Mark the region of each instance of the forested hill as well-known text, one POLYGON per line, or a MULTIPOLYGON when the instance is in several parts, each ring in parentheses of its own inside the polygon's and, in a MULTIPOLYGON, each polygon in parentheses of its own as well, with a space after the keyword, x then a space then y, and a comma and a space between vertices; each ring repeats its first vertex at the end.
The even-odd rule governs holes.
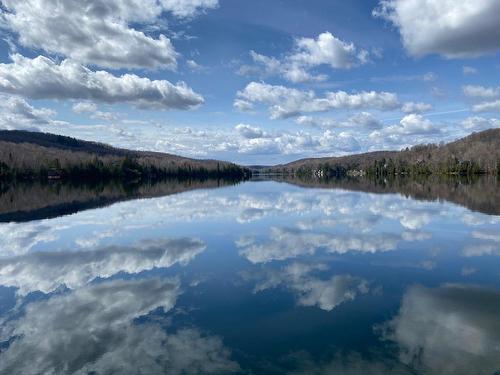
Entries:
POLYGON ((165 153, 137 151, 116 148, 109 145, 81 140, 59 135, 26 131, 9 131, 1 130, 0 135, 0 178, 56 178, 79 179, 124 178, 205 177, 217 178, 221 177, 236 178, 242 178, 250 174, 247 169, 232 163, 214 160, 204 160, 192 159, 165 153))
POLYGON ((350 175, 428 174, 500 174, 500 129, 491 129, 472 134, 466 137, 444 145, 431 144, 419 145, 399 151, 381 151, 338 157, 315 158, 303 159, 286 164, 276 166, 260 170, 266 172, 324 177, 350 175))
POLYGON ((70 151, 77 151, 102 155, 110 155, 123 156, 134 153, 132 151, 116 148, 105 144, 80 140, 70 137, 55 134, 15 130, 11 131, 7 130, 0 130, 0 141, 18 144, 27 143, 48 148, 70 151))

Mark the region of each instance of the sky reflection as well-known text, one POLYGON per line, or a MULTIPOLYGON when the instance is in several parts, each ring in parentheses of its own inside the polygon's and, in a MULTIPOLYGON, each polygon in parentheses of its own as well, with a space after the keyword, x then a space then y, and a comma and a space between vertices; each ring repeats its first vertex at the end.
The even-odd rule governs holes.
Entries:
POLYGON ((500 312, 500 236, 500 217, 476 212, 451 203, 418 201, 396 194, 376 194, 337 189, 309 189, 279 182, 252 182, 210 190, 197 190, 163 197, 122 202, 61 217, 17 223, 0 223, 0 327, 0 373, 105 374, 140 368, 143 373, 324 373, 382 373, 491 374, 500 369, 500 329, 496 318, 500 312))

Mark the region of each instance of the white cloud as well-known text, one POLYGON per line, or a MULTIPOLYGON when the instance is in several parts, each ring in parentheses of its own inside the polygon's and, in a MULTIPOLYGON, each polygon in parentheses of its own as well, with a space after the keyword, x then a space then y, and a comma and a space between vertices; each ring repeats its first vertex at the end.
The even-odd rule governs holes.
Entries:
POLYGON ((193 60, 187 60, 186 63, 189 69, 194 72, 201 72, 206 71, 206 68, 195 61, 193 60))
POLYGON ((95 0, 88 2, 73 0, 56 2, 49 0, 3 0, 4 10, 0 16, 4 26, 19 36, 19 42, 24 46, 43 50, 47 52, 67 56, 84 64, 91 64, 109 68, 159 68, 176 69, 178 55, 168 38, 162 34, 155 38, 131 27, 132 24, 149 26, 161 23, 162 12, 169 12, 178 17, 190 17, 203 10, 218 6, 218 0, 147 0, 143 1, 135 0, 95 0))
POLYGON ((198 13, 209 9, 213 9, 217 8, 219 4, 218 0, 160 0, 159 3, 163 8, 165 10, 171 12, 178 17, 190 17, 194 16, 198 13))
MULTIPOLYGON (((294 50, 289 53, 281 60, 251 51, 250 55, 255 63, 264 66, 264 75, 279 75, 292 82, 296 83, 310 81, 322 81, 328 78, 326 75, 316 75, 308 71, 312 68, 324 65, 328 66, 334 69, 349 69, 355 66, 366 64, 369 58, 369 54, 367 50, 359 49, 352 43, 347 43, 334 36, 329 32, 325 32, 318 35, 317 39, 311 38, 297 38, 295 41, 294 50)), ((253 67, 244 66, 240 68, 240 74, 245 74, 259 70, 253 67)))
POLYGON ((235 128, 238 133, 244 138, 250 139, 261 138, 265 137, 265 133, 262 129, 248 125, 242 124, 238 124, 235 128))
POLYGON ((82 99, 108 103, 127 103, 139 108, 164 109, 188 109, 193 108, 203 103, 203 98, 182 82, 175 85, 165 80, 152 80, 135 75, 127 74, 118 77, 104 71, 93 71, 71 60, 64 60, 59 64, 45 57, 41 56, 30 59, 17 54, 12 56, 13 63, 7 64, 0 64, 0 91, 23 96, 34 99, 82 99))
POLYGON ((476 68, 469 66, 463 66, 462 70, 464 75, 473 75, 478 74, 478 70, 476 68))
POLYGON ((432 105, 425 103, 417 102, 419 103, 413 102, 406 102, 402 107, 402 111, 405 113, 409 114, 414 113, 420 113, 428 111, 432 109, 432 105))
POLYGON ((467 85, 462 87, 463 92, 465 96, 470 98, 487 99, 492 99, 500 97, 500 87, 487 87, 479 86, 467 85))
POLYGON ((97 111, 97 105, 94 103, 84 102, 80 102, 75 104, 74 104, 72 108, 74 112, 78 114, 85 113, 91 113, 97 111))
POLYGON ((235 129, 239 137, 230 137, 231 141, 223 143, 220 149, 230 149, 238 151, 239 153, 256 154, 268 154, 272 153, 293 154, 299 154, 305 152, 326 153, 330 154, 338 152, 352 152, 360 149, 360 145, 356 138, 350 134, 346 132, 335 133, 329 130, 319 134, 311 134, 307 132, 294 132, 283 131, 267 132, 259 127, 243 124, 238 124, 235 129))
POLYGON ((350 153, 358 151, 362 148, 357 138, 348 132, 335 133, 330 130, 326 130, 322 135, 319 140, 320 145, 324 152, 335 153, 341 152, 345 153, 346 152, 350 153))
POLYGON ((473 111, 476 112, 500 112, 500 99, 494 101, 481 103, 473 105, 473 111))
POLYGON ((437 131, 437 129, 433 127, 431 121, 418 114, 410 114, 402 118, 400 122, 400 126, 393 129, 403 134, 412 134, 433 133, 437 131))
POLYGON ((374 151, 382 149, 389 150, 401 149, 407 147, 411 147, 417 144, 427 143, 432 142, 437 143, 441 139, 448 134, 449 128, 444 124, 440 123, 436 124, 419 114, 412 113, 405 116, 397 123, 377 129, 368 134, 369 144, 369 150, 374 151))
POLYGON ((380 121, 374 117, 371 113, 366 112, 362 112, 350 117, 346 122, 342 123, 347 127, 363 128, 368 129, 380 128, 382 125, 380 121))
POLYGON ((297 46, 297 50, 290 56, 290 60, 302 65, 310 66, 329 65, 333 68, 340 68, 345 69, 350 68, 357 64, 362 64, 367 62, 368 54, 367 50, 357 50, 353 43, 345 43, 328 32, 318 35, 318 39, 306 38, 301 38, 296 41, 297 46))
POLYGON ((423 135, 436 134, 440 132, 440 130, 434 126, 432 122, 419 114, 408 114, 402 118, 398 124, 388 126, 380 130, 375 130, 369 135, 371 140, 380 143, 390 142, 395 144, 402 143, 405 136, 423 135))
POLYGON ((249 112, 253 110, 254 108, 253 104, 252 103, 245 100, 240 99, 236 99, 233 104, 234 108, 239 111, 244 112, 249 112))
POLYGON ((8 130, 31 130, 38 131, 40 126, 48 124, 52 119, 55 114, 56 113, 52 110, 44 108, 40 109, 35 108, 21 98, 16 96, 12 96, 0 95, 0 128, 8 130))
POLYGON ((413 0, 381 0, 378 7, 373 11, 373 15, 391 21, 399 30, 404 45, 411 55, 420 56, 436 53, 449 58, 473 57, 494 52, 500 49, 500 41, 498 37, 500 30, 500 3, 496 0, 463 0, 459 2, 452 0, 427 1, 413 0))
POLYGON ((330 118, 317 118, 310 116, 300 116, 296 118, 295 122, 300 125, 316 127, 327 129, 336 128, 366 129, 377 129, 382 127, 382 123, 372 114, 368 112, 360 112, 344 120, 337 120, 330 118))
POLYGON ((477 100, 482 101, 472 106, 473 112, 491 112, 500 111, 500 87, 487 87, 479 86, 467 85, 462 87, 463 92, 466 97, 473 100, 477 100))
POLYGON ((300 115, 301 113, 329 111, 335 109, 358 109, 373 108, 381 110, 392 110, 399 107, 398 99, 396 94, 388 92, 363 91, 355 94, 349 94, 345 91, 327 92, 323 98, 318 98, 313 91, 303 91, 293 88, 256 82, 251 82, 242 90, 237 92, 237 98, 234 105, 238 108, 245 106, 252 109, 254 103, 261 103, 269 106, 270 117, 273 119, 286 118, 300 115))
POLYGON ((110 112, 100 111, 95 103, 87 102, 79 102, 74 104, 72 108, 73 112, 80 114, 88 114, 91 118, 95 119, 99 119, 109 121, 116 120, 116 115, 110 112))

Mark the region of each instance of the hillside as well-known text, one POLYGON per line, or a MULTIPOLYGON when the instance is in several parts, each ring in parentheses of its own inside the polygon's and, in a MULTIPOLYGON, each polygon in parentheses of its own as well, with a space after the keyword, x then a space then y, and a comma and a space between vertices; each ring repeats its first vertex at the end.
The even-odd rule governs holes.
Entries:
POLYGON ((290 163, 262 169, 260 172, 300 175, 307 175, 319 177, 350 175, 362 175, 366 174, 377 175, 406 174, 410 175, 419 174, 459 174, 463 175, 478 174, 499 174, 500 168, 500 129, 491 129, 472 134, 466 137, 444 145, 429 144, 416 146, 399 151, 379 151, 339 157, 313 158, 303 159, 290 163))
POLYGON ((214 160, 204 160, 192 159, 164 153, 126 150, 99 143, 80 140, 64 136, 36 132, 22 131, 0 131, 0 178, 7 179, 29 178, 27 179, 39 178, 43 179, 48 177, 74 179, 131 178, 153 179, 166 177, 233 178, 243 178, 249 174, 248 170, 232 163, 214 160))

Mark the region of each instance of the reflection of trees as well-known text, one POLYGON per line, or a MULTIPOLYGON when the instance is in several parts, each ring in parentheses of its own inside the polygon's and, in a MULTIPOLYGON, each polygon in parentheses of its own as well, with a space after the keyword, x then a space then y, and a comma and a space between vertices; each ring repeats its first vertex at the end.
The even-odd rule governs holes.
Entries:
POLYGON ((0 186, 0 222, 11 221, 27 221, 54 217, 74 213, 82 210, 105 206, 120 201, 139 198, 148 198, 165 196, 196 189, 213 188, 229 185, 237 182, 230 180, 213 180, 173 179, 154 183, 126 184, 116 182, 93 184, 67 184, 63 183, 47 184, 34 183, 28 184, 9 184, 0 186))
POLYGON ((329 179, 306 179, 287 177, 282 180, 299 186, 313 188, 337 188, 349 190, 383 194, 388 193, 398 193, 419 200, 444 200, 458 204, 473 210, 488 214, 500 215, 500 184, 498 180, 492 177, 478 177, 474 178, 445 176, 396 177, 392 176, 384 178, 351 178, 329 179))

